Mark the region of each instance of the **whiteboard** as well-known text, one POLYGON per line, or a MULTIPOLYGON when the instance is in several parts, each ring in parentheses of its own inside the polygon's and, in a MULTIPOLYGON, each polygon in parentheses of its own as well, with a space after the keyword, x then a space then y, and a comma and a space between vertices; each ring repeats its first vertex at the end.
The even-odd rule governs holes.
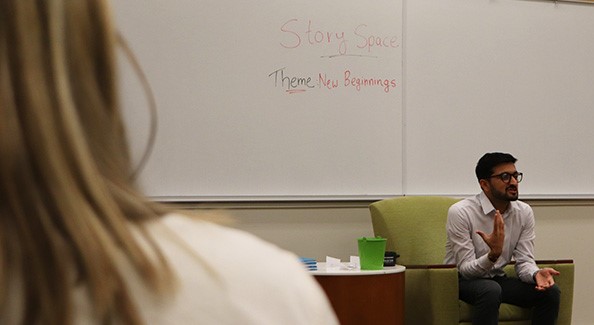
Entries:
POLYGON ((410 195, 442 194, 465 195, 480 191, 474 172, 475 163, 485 152, 496 151, 511 152, 518 160, 516 167, 525 174, 520 187, 521 196, 540 198, 594 197, 594 151, 591 144, 594 137, 594 44, 591 40, 594 29, 594 6, 561 2, 508 0, 451 1, 414 0, 406 3, 405 54, 405 100, 404 192, 410 195))
MULTIPOLYGON (((594 69, 592 33, 594 29, 594 5, 546 1, 503 0, 327 1, 256 1, 241 3, 226 1, 115 1, 116 19, 152 83, 159 107, 159 126, 153 154, 140 175, 140 184, 147 194, 160 200, 340 200, 378 198, 400 195, 471 195, 481 190, 473 173, 476 162, 485 152, 508 151, 518 158, 517 168, 525 174, 520 190, 522 198, 594 198, 594 151, 590 143, 594 137, 594 69), (357 88, 345 83, 345 70, 354 78, 376 78, 389 83, 388 92, 380 85, 357 88), (370 36, 377 46, 365 47, 370 36)), ((134 156, 140 157, 146 146, 148 119, 146 100, 133 73, 124 62, 122 77, 123 100, 134 156)))
MULTIPOLYGON (((158 127, 153 151, 139 178, 139 184, 146 194, 160 200, 261 200, 294 199, 353 199, 402 194, 403 138, 402 95, 402 2, 385 0, 361 1, 235 1, 145 0, 141 1, 117 1, 113 3, 120 32, 131 46, 151 83, 158 106, 158 127)), ((146 149, 150 120, 145 96, 129 64, 121 59, 123 104, 133 155, 137 161, 146 149)))

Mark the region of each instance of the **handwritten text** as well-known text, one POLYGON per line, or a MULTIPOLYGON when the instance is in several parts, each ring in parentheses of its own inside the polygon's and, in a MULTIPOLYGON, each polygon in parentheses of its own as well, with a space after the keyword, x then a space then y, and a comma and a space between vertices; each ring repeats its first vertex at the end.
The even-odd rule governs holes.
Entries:
POLYGON ((332 90, 339 88, 353 89, 359 92, 366 88, 381 88, 383 92, 388 93, 399 85, 395 78, 391 78, 373 77, 358 75, 354 73, 349 69, 345 70, 339 78, 328 77, 327 73, 318 73, 317 78, 306 75, 291 75, 285 72, 285 68, 280 68, 270 73, 268 77, 272 79, 274 87, 282 89, 290 94, 301 93, 306 91, 315 89, 332 90))
POLYGON ((294 49, 302 47, 330 47, 331 51, 327 56, 340 55, 371 55, 379 49, 393 49, 400 46, 398 36, 387 33, 383 34, 377 33, 371 33, 368 24, 360 24, 355 26, 352 30, 348 31, 338 29, 334 30, 325 30, 315 26, 313 20, 302 21, 294 18, 285 22, 280 26, 280 30, 283 34, 283 38, 279 45, 288 49, 294 49), (355 52, 354 48, 359 49, 355 52), (354 47, 351 46, 353 41, 354 47))

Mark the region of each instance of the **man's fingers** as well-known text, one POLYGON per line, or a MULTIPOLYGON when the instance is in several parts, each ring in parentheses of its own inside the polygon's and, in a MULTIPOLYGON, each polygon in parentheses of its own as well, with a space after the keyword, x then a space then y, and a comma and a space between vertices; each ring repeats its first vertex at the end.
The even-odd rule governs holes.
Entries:
POLYGON ((483 232, 479 230, 477 230, 476 232, 480 237, 481 235, 482 239, 486 241, 487 239, 486 237, 488 236, 483 232))
POLYGON ((494 224, 493 233, 495 234, 499 234, 503 235, 504 233, 504 223, 503 218, 499 210, 496 210, 495 216, 494 219, 494 224))

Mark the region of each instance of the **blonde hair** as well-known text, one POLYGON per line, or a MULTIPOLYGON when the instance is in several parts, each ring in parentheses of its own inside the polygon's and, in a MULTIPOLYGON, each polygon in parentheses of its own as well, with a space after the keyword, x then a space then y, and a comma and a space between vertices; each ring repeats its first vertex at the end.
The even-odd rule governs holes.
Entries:
POLYGON ((84 285, 88 290, 96 319, 101 323, 120 322, 133 325, 141 322, 115 261, 119 255, 124 255, 147 286, 158 294, 172 290, 173 278, 163 257, 153 245, 153 250, 157 259, 150 258, 132 235, 130 224, 138 225, 145 237, 152 243, 141 226, 147 221, 154 220, 164 213, 165 209, 144 199, 132 186, 130 160, 116 89, 115 58, 116 32, 111 20, 108 4, 102 0, 0 0, 0 300, 1 312, 5 313, 10 296, 9 283, 16 278, 21 284, 19 290, 23 293, 21 323, 68 324, 73 322, 72 289, 74 285, 84 285))

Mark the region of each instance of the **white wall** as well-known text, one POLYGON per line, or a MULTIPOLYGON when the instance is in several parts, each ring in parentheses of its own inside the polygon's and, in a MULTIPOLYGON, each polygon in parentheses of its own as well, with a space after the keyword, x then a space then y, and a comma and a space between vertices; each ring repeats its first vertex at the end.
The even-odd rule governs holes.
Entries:
POLYGON ((594 262, 592 250, 594 246, 594 206, 534 206, 537 225, 536 255, 538 259, 572 258, 576 264, 575 273, 573 317, 573 324, 582 325, 591 324, 594 317, 594 310, 592 306, 592 291, 594 287, 594 278, 590 275, 594 267, 594 262))
MULTIPOLYGON (((369 214, 366 203, 308 203, 286 204, 256 204, 237 206, 215 206, 229 209, 229 213, 237 219, 236 227, 255 234, 301 256, 314 257, 322 260, 328 255, 344 259, 357 254, 356 237, 373 235, 369 214)), ((594 318, 594 310, 591 306, 591 293, 594 288, 594 278, 588 273, 594 269, 594 255, 592 249, 594 242, 594 201, 527 201, 533 206, 537 221, 536 258, 541 259, 573 259, 576 263, 574 297, 573 324, 580 325, 590 324, 594 318)), ((199 208, 210 207, 203 204, 199 208)))

